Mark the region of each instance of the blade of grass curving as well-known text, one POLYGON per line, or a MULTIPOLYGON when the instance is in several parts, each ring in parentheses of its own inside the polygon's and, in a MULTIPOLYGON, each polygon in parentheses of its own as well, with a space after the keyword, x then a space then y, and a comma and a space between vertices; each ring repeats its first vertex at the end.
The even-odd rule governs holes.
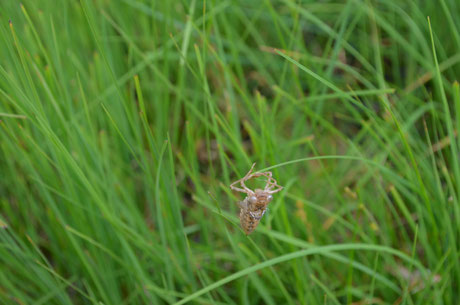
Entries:
POLYGON ((415 261, 410 257, 403 253, 388 247, 376 245, 360 244, 343 244, 339 245, 321 246, 309 249, 301 250, 274 258, 239 271, 216 282, 190 295, 176 303, 173 305, 179 305, 184 304, 198 297, 223 285, 262 269, 278 264, 297 258, 311 256, 311 255, 341 251, 352 250, 372 251, 390 254, 398 257, 424 271, 424 269, 419 262, 415 261))

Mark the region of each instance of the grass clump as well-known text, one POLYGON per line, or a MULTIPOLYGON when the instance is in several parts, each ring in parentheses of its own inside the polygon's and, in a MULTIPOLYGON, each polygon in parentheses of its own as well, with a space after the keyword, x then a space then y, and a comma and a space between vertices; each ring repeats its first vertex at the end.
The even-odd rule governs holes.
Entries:
POLYGON ((24 1, 1 1, 0 7, 0 160, 0 304, 457 304, 460 300, 460 167, 459 163, 460 93, 458 78, 460 74, 460 5, 454 0, 428 1, 417 0, 397 1, 189 1, 24 1), (248 238, 238 226, 236 199, 228 185, 245 174, 255 161, 259 170, 271 170, 284 190, 277 194, 257 229, 248 238))

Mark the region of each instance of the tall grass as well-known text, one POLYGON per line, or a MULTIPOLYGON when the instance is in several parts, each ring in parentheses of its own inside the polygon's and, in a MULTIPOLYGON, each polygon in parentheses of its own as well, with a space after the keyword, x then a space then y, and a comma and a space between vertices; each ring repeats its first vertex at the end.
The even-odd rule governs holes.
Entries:
POLYGON ((460 303, 460 141, 457 135, 460 129, 460 5, 457 0, 239 1, 168 1, 124 0, 39 1, 0 1, 0 208, 0 304, 454 304, 460 303), (255 161, 257 170, 269 169, 285 189, 277 195, 256 231, 247 237, 239 226, 236 201, 243 199, 230 191, 229 184, 244 175, 255 161))

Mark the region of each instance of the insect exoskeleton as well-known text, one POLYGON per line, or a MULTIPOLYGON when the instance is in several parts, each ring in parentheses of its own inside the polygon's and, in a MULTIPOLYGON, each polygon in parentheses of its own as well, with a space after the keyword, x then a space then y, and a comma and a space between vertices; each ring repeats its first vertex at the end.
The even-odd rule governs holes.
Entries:
POLYGON ((248 173, 242 178, 231 184, 230 189, 247 194, 246 198, 243 201, 239 202, 240 212, 239 216, 241 225, 247 236, 252 233, 259 223, 267 209, 267 205, 274 199, 272 194, 280 191, 284 188, 278 185, 276 181, 272 176, 272 172, 257 172, 253 173, 255 162, 248 173), (254 191, 250 189, 245 185, 245 181, 261 176, 265 176, 267 179, 264 189, 255 189, 254 191), (234 185, 240 183, 240 188, 234 185))

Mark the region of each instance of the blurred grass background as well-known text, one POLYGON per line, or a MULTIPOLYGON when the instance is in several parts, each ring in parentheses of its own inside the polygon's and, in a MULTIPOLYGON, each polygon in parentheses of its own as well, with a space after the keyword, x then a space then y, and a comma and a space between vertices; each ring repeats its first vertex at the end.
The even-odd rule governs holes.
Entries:
POLYGON ((460 127, 460 4, 457 0, 237 1, 174 1, 122 0, 40 1, 0 1, 0 279, 0 304, 458 304, 460 300, 460 176, 458 131, 460 127), (239 226, 236 201, 244 196, 230 192, 229 183, 242 177, 255 161, 257 171, 269 168, 284 190, 276 195, 257 230, 247 238, 239 226))

